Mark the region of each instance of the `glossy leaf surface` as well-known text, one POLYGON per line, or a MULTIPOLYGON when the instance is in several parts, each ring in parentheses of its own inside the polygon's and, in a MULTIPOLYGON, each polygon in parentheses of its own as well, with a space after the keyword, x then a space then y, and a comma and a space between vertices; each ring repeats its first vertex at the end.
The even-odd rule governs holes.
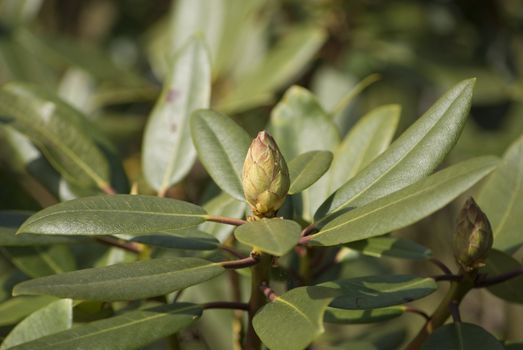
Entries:
POLYGON ((101 188, 106 188, 110 180, 109 164, 102 152, 96 145, 92 137, 85 130, 86 126, 82 116, 74 109, 45 90, 28 84, 18 83, 9 83, 0 90, 0 115, 7 117, 7 122, 28 137, 40 148, 46 157, 52 164, 67 180, 80 185, 87 186, 95 184, 101 188))
POLYGON ((127 312, 121 315, 79 326, 72 329, 51 335, 14 347, 13 350, 25 350, 34 349, 47 350, 94 349, 104 350, 123 349, 141 349, 146 345, 176 332, 188 326, 201 315, 201 307, 191 304, 172 304, 164 306, 127 312))
POLYGON ((144 174, 148 182, 158 191, 162 193, 169 187, 179 181, 188 173, 196 158, 196 151, 192 143, 189 126, 189 117, 194 110, 209 107, 211 78, 210 58, 204 43, 200 38, 194 37, 185 45, 181 49, 171 63, 171 68, 161 94, 156 103, 145 130, 143 149, 143 162, 144 174))
POLYGON ((333 245, 351 242, 384 234, 409 225, 440 209, 494 170, 498 160, 494 157, 479 157, 462 162, 440 171, 420 181, 401 190, 386 196, 366 205, 349 211, 332 220, 317 233, 311 236, 311 243, 318 245, 333 245))
POLYGON ((487 215, 492 226, 494 237, 494 247, 509 252, 513 252, 523 244, 523 240, 521 228, 523 227, 523 200, 523 137, 520 137, 506 152, 501 163, 485 184, 478 196, 478 203, 482 209, 487 215))
POLYGON ((301 227, 296 222, 289 220, 284 220, 277 218, 272 219, 263 219, 245 224, 238 227, 234 232, 236 239, 242 243, 250 246, 257 250, 277 256, 281 256, 285 254, 296 245, 300 236, 301 227))
POLYGON ((98 196, 82 198, 58 204, 47 208, 30 217, 19 229, 18 233, 30 233, 68 235, 106 235, 119 234, 138 235, 167 230, 183 229, 197 225, 205 221, 205 213, 202 208, 191 203, 170 199, 139 195, 115 195, 111 196, 98 196))
POLYGON ((28 294, 33 295, 51 295, 61 297, 69 297, 74 299, 107 301, 116 300, 133 300, 162 295, 200 283, 221 274, 224 270, 219 264, 197 258, 164 258, 113 265, 107 267, 86 269, 62 274, 44 277, 20 283, 13 290, 14 295, 28 294))
POLYGON ((243 165, 251 140, 248 134, 238 125, 233 120, 226 116, 210 110, 199 110, 194 113, 191 119, 191 133, 200 160, 203 164, 211 177, 220 188, 236 199, 243 200, 243 189, 241 181, 241 176, 243 165))
POLYGON ((13 347, 39 338, 71 328, 73 321, 72 299, 63 299, 54 302, 33 313, 22 321, 9 333, 0 346, 0 350, 5 350, 13 347))
POLYGON ((315 183, 329 168, 333 158, 332 152, 327 151, 312 151, 301 154, 288 163, 288 165, 291 182, 288 194, 293 194, 301 192, 315 183))
POLYGON ((354 125, 341 143, 336 149, 333 161, 332 166, 329 172, 329 186, 330 192, 337 189, 357 174, 375 158, 386 150, 390 143, 394 134, 399 120, 401 109, 398 105, 386 105, 374 109, 364 116, 354 125))
POLYGON ((315 215, 315 219, 319 219, 338 210, 349 207, 359 207, 413 184, 431 173, 444 158, 454 145, 459 137, 469 111, 475 79, 463 81, 452 88, 443 96, 384 152, 368 165, 364 171, 347 182, 325 201, 315 215))

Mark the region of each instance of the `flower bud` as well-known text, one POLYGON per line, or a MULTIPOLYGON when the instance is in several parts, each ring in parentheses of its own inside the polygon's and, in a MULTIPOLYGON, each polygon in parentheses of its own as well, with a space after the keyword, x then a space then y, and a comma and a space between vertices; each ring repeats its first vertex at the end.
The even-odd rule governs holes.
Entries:
POLYGON ((290 186, 290 180, 287 165, 274 140, 267 132, 261 131, 252 142, 249 149, 243 166, 242 181, 245 197, 255 215, 262 217, 271 217, 282 206, 290 186))
POLYGON ((483 266, 493 243, 493 238, 491 226, 486 216, 471 197, 465 203, 459 215, 457 226, 457 230, 453 240, 453 247, 454 255, 459 265, 463 267, 466 271, 471 271, 483 266))

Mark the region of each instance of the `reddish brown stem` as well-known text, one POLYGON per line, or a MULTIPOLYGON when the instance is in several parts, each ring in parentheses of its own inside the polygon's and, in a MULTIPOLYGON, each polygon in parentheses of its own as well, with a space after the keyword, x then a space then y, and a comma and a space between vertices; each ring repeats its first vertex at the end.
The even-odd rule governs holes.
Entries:
POLYGON ((247 221, 240 219, 233 218, 229 217, 214 215, 207 215, 205 218, 206 221, 216 222, 219 223, 232 225, 237 226, 239 226, 247 223, 247 221))
POLYGON ((143 246, 140 244, 132 242, 126 242, 112 237, 106 236, 99 236, 95 238, 95 240, 106 245, 108 245, 120 248, 127 251, 137 254, 141 253, 143 250, 143 246))
POLYGON ((226 268, 227 269, 239 269, 253 266, 254 265, 258 264, 259 260, 257 257, 251 256, 246 258, 236 260, 228 261, 221 262, 222 267, 226 268))

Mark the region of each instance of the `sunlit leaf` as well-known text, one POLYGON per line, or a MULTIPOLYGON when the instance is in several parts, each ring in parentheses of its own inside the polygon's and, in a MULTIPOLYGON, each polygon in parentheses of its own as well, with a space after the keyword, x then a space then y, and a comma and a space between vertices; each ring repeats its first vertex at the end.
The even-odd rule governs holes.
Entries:
POLYGON ((72 325, 73 320, 72 299, 64 299, 56 301, 33 313, 22 321, 9 333, 0 346, 0 350, 6 350, 18 345, 55 333, 69 329, 72 325))
POLYGON ((288 165, 291 184, 288 193, 293 194, 301 192, 313 184, 329 169, 333 156, 331 152, 327 151, 310 151, 300 155, 290 161, 288 165))
POLYGON ((523 244, 523 237, 522 233, 523 221, 523 215, 519 214, 523 212, 523 137, 520 137, 506 152, 501 163, 485 184, 478 196, 478 203, 482 209, 487 215, 492 226, 494 237, 494 247, 512 253, 523 244))
POLYGON ((40 338, 13 348, 13 350, 28 350, 32 349, 47 350, 94 349, 104 350, 123 349, 140 349, 156 340, 177 332, 191 324, 200 316, 202 311, 199 306, 192 304, 173 304, 158 307, 127 312, 121 315, 75 327, 71 329, 40 338))
POLYGON ((171 62, 171 68, 168 78, 165 82, 163 90, 151 114, 145 131, 142 158, 144 173, 147 180, 158 192, 163 193, 172 185, 178 182, 188 173, 196 158, 196 151, 192 143, 189 126, 189 117, 194 110, 209 107, 211 78, 209 54, 202 39, 195 37, 182 47, 177 55, 171 62))
POLYGON ((359 207, 399 190, 418 181, 431 173, 444 158, 457 141, 465 122, 470 106, 473 88, 475 79, 463 81, 452 88, 442 97, 421 117, 408 129, 384 152, 373 161, 361 172, 347 182, 322 204, 314 218, 319 219, 341 209, 351 207, 359 207))
POLYGON ((177 200, 139 195, 114 195, 112 196, 98 196, 82 198, 58 204, 47 208, 30 217, 19 229, 17 233, 29 233, 67 235, 105 235, 120 234, 137 235, 151 233, 156 233, 163 230, 170 230, 183 229, 197 225, 205 221, 205 211, 200 207, 190 203, 177 200))
POLYGON ((440 209, 494 170, 498 159, 494 157, 480 157, 459 163, 438 172, 416 183, 361 207, 349 211, 340 215, 326 225, 317 233, 311 236, 311 243, 318 245, 334 245, 356 241, 385 234, 391 231, 405 227, 440 209))
POLYGON ((277 256, 281 256, 285 254, 296 245, 300 236, 301 227, 296 222, 289 220, 284 220, 277 218, 272 219, 264 219, 247 223, 238 227, 234 232, 236 239, 242 243, 250 246, 257 250, 277 256))
POLYGON ((29 294, 34 295, 52 295, 60 297, 69 297, 74 299, 107 301, 112 300, 133 300, 162 295, 211 279, 224 271, 220 264, 197 258, 164 258, 112 265, 107 267, 86 269, 39 278, 20 283, 13 289, 13 295, 29 294))
POLYGON ((195 144, 199 159, 203 164, 211 177, 221 189, 236 199, 243 200, 243 189, 241 181, 241 174, 245 158, 251 141, 249 136, 244 130, 228 117, 210 110, 198 110, 193 115, 191 119, 191 128, 192 138, 195 144))

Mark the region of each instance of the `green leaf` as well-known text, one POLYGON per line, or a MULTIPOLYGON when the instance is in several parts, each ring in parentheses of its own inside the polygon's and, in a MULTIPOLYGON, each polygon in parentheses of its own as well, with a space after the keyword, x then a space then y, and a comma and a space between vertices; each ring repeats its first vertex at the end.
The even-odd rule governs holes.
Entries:
POLYGON ((329 323, 340 324, 364 324, 381 322, 401 316, 405 311, 405 306, 392 306, 383 308, 362 310, 349 310, 333 308, 331 307, 327 308, 324 317, 324 321, 329 323))
MULTIPOLYGON (((282 99, 271 113, 270 130, 282 153, 286 159, 292 159, 303 153, 316 150, 323 150, 333 152, 339 142, 339 135, 336 127, 312 93, 302 87, 294 86, 289 88, 282 99)), ((301 200, 302 211, 304 219, 308 220, 312 219, 312 215, 317 208, 328 195, 328 178, 324 175, 311 187, 305 191, 296 199, 301 200)), ((299 207, 296 200, 294 206, 299 207)))
POLYGON ((243 189, 241 181, 241 174, 244 162, 251 140, 248 134, 232 120, 226 116, 210 110, 197 110, 191 118, 191 131, 193 140, 200 160, 203 164, 209 174, 218 186, 234 198, 243 201, 243 189))
POLYGON ((202 223, 205 219, 205 212, 201 207, 187 202, 171 199, 140 195, 120 195, 106 196, 102 195, 77 199, 51 206, 37 213, 28 219, 17 232, 20 233, 52 234, 65 235, 106 235, 119 234, 138 235, 150 233, 156 233, 163 230, 185 229, 202 223))
POLYGON ((74 270, 76 267, 75 259, 69 247, 61 245, 56 245, 52 246, 44 246, 12 247, 4 248, 4 251, 14 265, 28 276, 33 278, 56 274, 74 270))
POLYGON ((305 348, 317 337, 324 332, 323 323, 323 318, 326 307, 332 299, 333 295, 329 293, 324 293, 315 289, 317 287, 300 287, 291 290, 278 297, 273 301, 265 305, 255 316, 253 320, 253 326, 257 334, 265 345, 272 350, 300 350, 305 348))
POLYGON ((315 183, 329 168, 333 158, 332 152, 326 151, 311 151, 302 154, 290 161, 288 165, 291 182, 288 193, 292 195, 293 194, 301 192, 315 183))
POLYGON ((364 171, 347 182, 323 203, 314 218, 319 219, 341 209, 349 207, 359 207, 413 184, 431 173, 444 158, 457 141, 465 122, 470 106, 473 87, 475 80, 471 79, 463 81, 452 88, 442 97, 421 117, 394 142, 390 147, 367 166, 364 171))
MULTIPOLYGON (((516 259, 509 255, 498 250, 493 249, 489 253, 486 263, 486 265, 481 271, 487 273, 488 277, 493 277, 505 273, 517 270, 522 268, 522 266, 516 259)), ((496 296, 507 301, 515 303, 523 304, 523 276, 519 276, 508 280, 502 283, 497 284, 487 287, 489 291, 496 296)))
POLYGON ((340 215, 326 225, 317 233, 311 236, 311 244, 328 246, 356 241, 384 234, 407 226, 427 216, 441 208, 472 186, 494 169, 498 160, 494 157, 478 157, 457 164, 440 171, 416 183, 361 207, 349 211, 340 215))
POLYGON ((30 138, 32 142, 36 144, 51 163, 68 181, 86 187, 95 184, 102 189, 108 188, 110 181, 110 173, 108 161, 85 129, 87 125, 80 113, 47 91, 29 84, 12 82, 3 86, 0 92, 0 115, 7 117, 9 124, 30 138))
POLYGON ((342 142, 336 149, 331 169, 329 173, 330 184, 329 185, 330 193, 337 189, 357 174, 374 159, 386 150, 390 143, 395 132, 400 117, 401 109, 399 105, 386 105, 374 109, 360 119, 347 135, 342 142))
POLYGON ((272 135, 276 141, 282 153, 286 159, 293 159, 303 153, 316 150, 322 150, 333 151, 339 142, 339 136, 336 128, 313 94, 305 88, 298 86, 293 86, 286 91, 284 96, 271 112, 271 118, 269 128, 272 135))
POLYGON ((523 225, 523 206, 523 136, 514 142, 506 152, 501 163, 487 181, 478 196, 478 202, 483 211, 486 213, 492 225, 494 237, 494 247, 509 252, 513 252, 519 248, 523 243, 523 239, 521 234, 523 225))
POLYGON ((257 250, 277 256, 281 256, 285 254, 295 246, 299 240, 301 228, 296 222, 289 220, 284 220, 277 217, 272 219, 263 219, 245 224, 238 227, 234 232, 236 239, 242 243, 250 246, 257 250))
POLYGON ((196 228, 191 228, 191 229, 160 232, 157 234, 150 234, 142 236, 136 236, 118 235, 119 238, 123 238, 130 241, 137 242, 160 247, 176 249, 197 250, 212 250, 217 248, 220 242, 213 236, 196 228))
MULTIPOLYGON (((222 192, 222 193, 213 198, 203 205, 203 207, 208 213, 212 213, 213 215, 217 215, 235 218, 242 218, 244 215, 246 207, 246 203, 242 201, 239 201, 233 198, 226 193, 222 192)), ((235 227, 231 225, 225 225, 208 221, 198 226, 202 231, 210 233, 223 243, 233 231, 235 227)))
POLYGON ((252 69, 241 77, 235 85, 229 94, 219 101, 217 107, 218 110, 230 113, 243 111, 256 105, 262 104, 270 101, 274 92, 296 77, 313 56, 320 47, 326 38, 324 31, 320 29, 312 27, 293 27, 277 44, 267 55, 260 64, 252 69))
POLYGON ((18 322, 35 311, 47 305, 56 300, 56 298, 48 296, 20 296, 9 299, 0 304, 0 326, 10 325, 18 322))
POLYGON ((23 235, 16 235, 16 232, 23 222, 27 220, 30 216, 34 214, 33 212, 19 211, 5 211, 0 213, 0 246, 8 247, 15 246, 49 245, 59 243, 79 243, 84 241, 76 237, 66 236, 46 236, 27 233, 23 235))
POLYGON ((100 268, 93 268, 44 277, 19 283, 13 290, 13 295, 29 294, 34 295, 52 295, 60 297, 69 297, 74 299, 107 301, 118 300, 133 300, 162 295, 200 283, 216 276, 224 271, 220 264, 197 258, 163 258, 137 262, 118 264, 100 268))
POLYGON ((428 337, 421 347, 421 350, 439 350, 443 349, 452 350, 501 350, 505 349, 501 343, 492 335, 482 328, 473 324, 465 323, 451 323, 437 329, 428 337))
POLYGON ((17 346, 12 350, 28 350, 33 349, 46 350, 95 349, 99 350, 128 349, 139 349, 154 341, 175 333, 189 325, 201 315, 201 308, 193 304, 172 304, 158 307, 128 312, 118 316, 82 325, 17 346))
POLYGON ((33 313, 21 322, 9 333, 0 346, 0 350, 5 350, 24 343, 55 333, 66 330, 72 327, 73 316, 71 299, 64 299, 56 301, 33 313))
POLYGON ((431 250, 418 244, 411 240, 393 237, 374 237, 369 239, 352 242, 346 245, 349 248, 361 252, 362 254, 377 257, 393 257, 416 260, 428 260, 431 256, 431 250))
POLYGON ((201 108, 208 108, 210 103, 211 78, 210 59, 208 51, 201 38, 195 37, 181 48, 171 64, 171 70, 165 84, 162 92, 156 103, 145 130, 142 158, 145 178, 159 193, 164 193, 169 187, 182 179, 190 170, 196 158, 196 151, 192 142, 189 127, 189 116, 195 110, 201 108))
POLYGON ((315 287, 325 289, 324 293, 329 293, 329 289, 332 295, 340 295, 331 302, 330 306, 342 309, 365 310, 385 307, 407 303, 424 297, 432 293, 437 290, 437 286, 435 282, 432 278, 422 278, 411 275, 385 275, 383 276, 370 276, 327 282, 318 285, 315 287))

